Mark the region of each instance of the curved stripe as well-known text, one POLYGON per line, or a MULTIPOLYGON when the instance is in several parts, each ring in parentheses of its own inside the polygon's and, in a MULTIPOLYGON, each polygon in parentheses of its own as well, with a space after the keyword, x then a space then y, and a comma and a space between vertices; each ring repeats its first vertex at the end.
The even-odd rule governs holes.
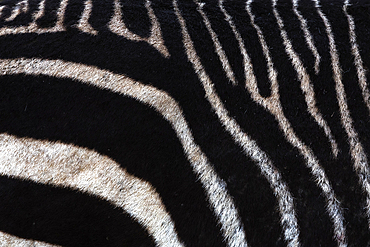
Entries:
POLYGON ((212 40, 214 44, 215 51, 217 54, 222 64, 223 69, 225 72, 229 80, 233 85, 237 85, 236 79, 233 71, 226 55, 216 33, 215 32, 212 28, 211 24, 206 14, 204 13, 203 8, 205 4, 200 2, 198 1, 200 0, 195 0, 195 1, 197 5, 197 10, 201 15, 208 31, 210 33, 212 40))
MULTIPOLYGON (((322 190, 326 200, 327 210, 330 217, 333 223, 334 229, 334 237, 339 241, 345 243, 345 231, 344 220, 340 203, 336 197, 333 189, 328 178, 327 177, 323 168, 322 168, 312 150, 301 141, 295 133, 290 123, 283 113, 283 109, 280 100, 280 96, 278 90, 277 73, 274 67, 269 50, 261 30, 259 26, 255 23, 254 18, 255 18, 250 6, 253 0, 248 0, 246 8, 251 20, 252 24, 255 28, 259 37, 260 42, 263 48, 264 54, 268 63, 271 85, 273 94, 268 98, 264 98, 253 89, 257 86, 248 86, 253 98, 271 112, 278 119, 279 125, 288 141, 295 147, 298 149, 306 161, 306 165, 311 171, 311 173, 315 179, 318 187, 322 190)), ((289 45, 286 49, 293 49, 289 45)), ((282 29, 281 22, 279 26, 282 31, 282 29)), ((274 6, 274 13, 277 13, 274 6)), ((275 16, 278 21, 279 16, 275 16)))
POLYGON ((86 0, 84 4, 84 10, 80 19, 77 25, 77 28, 81 30, 83 32, 88 33, 93 35, 97 35, 98 33, 98 31, 96 30, 90 25, 89 20, 92 10, 93 6, 92 0, 86 0))
MULTIPOLYGON (((177 0, 173 0, 173 6, 180 25, 182 32, 184 48, 185 48, 188 59, 192 64, 195 71, 203 84, 206 92, 206 96, 215 111, 220 111, 222 106, 222 102, 217 96, 214 91, 213 86, 200 61, 200 59, 196 53, 193 43, 187 30, 185 21, 181 14, 177 4, 177 0), (215 107, 214 103, 219 104, 219 108, 215 107), (218 102, 214 102, 215 99, 218 102)), ((236 224, 230 225, 232 228, 228 229, 224 226, 221 227, 222 231, 225 241, 229 246, 234 247, 246 247, 248 246, 245 235, 244 228, 240 219, 236 224)), ((242 142, 244 146, 248 146, 256 143, 246 142, 242 142)), ((230 131, 238 131, 238 130, 234 128, 230 131)), ((221 217, 227 218, 227 215, 222 215, 221 217)), ((225 120, 224 122, 222 118, 221 122, 225 125, 225 120)), ((226 111, 224 107, 222 111, 226 111)), ((258 153, 257 155, 262 155, 258 153)), ((279 179, 278 175, 274 177, 278 177, 279 179)))
POLYGON ((323 21, 326 28, 326 32, 329 40, 329 46, 330 50, 331 62, 333 73, 333 78, 335 82, 335 86, 337 97, 341 118, 341 123, 347 134, 350 147, 350 151, 352 159, 354 162, 354 166, 355 170, 359 177, 360 182, 363 190, 366 194, 366 211, 370 229, 370 173, 367 156, 359 140, 358 135, 353 125, 353 120, 351 117, 349 109, 347 102, 345 90, 342 80, 342 72, 340 64, 338 52, 336 46, 334 37, 331 26, 327 18, 321 10, 320 3, 318 0, 313 0, 318 13, 323 21))
MULTIPOLYGON (((230 117, 220 98, 215 91, 213 83, 207 74, 197 54, 190 36, 187 30, 186 23, 178 7, 177 1, 173 0, 173 5, 182 30, 184 47, 189 60, 192 64, 194 69, 206 92, 206 97, 222 124, 244 151, 254 162, 256 162, 262 173, 268 181, 274 193, 278 200, 282 224, 286 224, 290 226, 296 221, 293 199, 286 184, 285 184, 280 173, 272 163, 265 152, 260 149, 254 140, 251 139, 242 129, 234 119, 230 117)), ((243 233, 238 240, 238 242, 234 241, 231 242, 228 235, 226 240, 229 246, 246 246, 247 244, 243 233)), ((297 228, 288 228, 294 230, 291 232, 286 231, 283 235, 290 236, 293 242, 297 234, 297 228)))
POLYGON ((151 24, 151 29, 149 38, 142 37, 136 34, 131 32, 126 26, 123 20, 123 16, 121 8, 120 1, 118 0, 114 0, 114 14, 109 23, 108 24, 109 29, 114 33, 121 36, 133 41, 142 41, 146 42, 151 45, 159 51, 166 58, 171 57, 164 43, 161 32, 160 25, 151 6, 151 2, 148 0, 146 0, 145 4, 151 24))
POLYGON ((10 22, 8 21, 13 21, 18 15, 22 13, 26 13, 28 10, 28 0, 24 0, 22 1, 17 3, 13 9, 12 13, 11 14, 8 18, 5 19, 5 21, 10 22))
POLYGON ((221 226, 223 234, 232 242, 241 243, 239 240, 244 238, 243 226, 232 198, 227 191, 227 185, 217 174, 208 160, 206 156, 195 142, 191 132, 184 117, 181 109, 176 101, 165 92, 151 86, 145 85, 126 76, 117 74, 91 66, 58 60, 45 60, 36 58, 30 59, 21 58, 17 59, 0 59, 0 75, 18 74, 37 75, 44 75, 75 80, 101 88, 110 90, 119 94, 131 97, 154 108, 158 112, 169 122, 176 133, 182 145, 185 154, 198 178, 202 184, 210 204, 221 226))
MULTIPOLYGON (((280 213, 282 218, 280 221, 284 232, 285 241, 287 242, 289 247, 298 246, 300 245, 299 238, 299 229, 297 221, 294 210, 294 206, 287 207, 287 202, 283 199, 286 197, 282 196, 288 192, 286 192, 279 194, 275 193, 278 198, 279 206, 280 213), (283 221, 289 214, 289 221, 283 221)), ((223 5, 223 0, 219 0, 219 6, 221 10, 225 16, 225 20, 228 21, 231 28, 238 42, 243 58, 244 69, 246 78, 246 82, 254 82, 249 84, 254 86, 253 92, 255 92, 259 95, 255 77, 253 73, 252 63, 244 45, 244 42, 233 21, 231 17, 226 10, 223 5)), ((276 95, 277 91, 277 80, 272 80, 272 95, 276 95)), ((273 69, 272 63, 268 63, 269 72, 274 72, 273 69)), ((269 73, 269 78, 274 76, 270 73, 269 73)))
POLYGON ((45 12, 45 1, 47 0, 43 0, 41 1, 40 2, 38 7, 38 11, 34 13, 33 12, 32 18, 33 16, 33 20, 34 22, 43 16, 44 16, 45 12))
POLYGON ((139 222, 149 233, 154 239, 158 246, 179 247, 184 246, 178 238, 173 221, 164 206, 159 195, 149 183, 133 176, 129 174, 115 162, 109 158, 87 149, 68 144, 57 143, 46 141, 41 141, 28 138, 19 138, 6 134, 0 134, 0 174, 11 177, 19 178, 45 184, 67 187, 98 196, 112 203, 116 206, 121 208, 139 222))
POLYGON ((0 6, 0 18, 1 18, 3 14, 3 10, 7 7, 3 5, 4 6, 0 6))
POLYGON ((333 136, 330 128, 317 107, 316 102, 314 89, 309 76, 304 65, 299 56, 294 49, 292 44, 285 29, 284 28, 284 24, 276 8, 277 0, 272 0, 273 12, 280 30, 281 37, 282 37, 286 52, 289 57, 301 83, 301 89, 304 94, 306 103, 308 108, 308 111, 315 120, 319 126, 323 129, 331 145, 334 157, 337 157, 338 153, 339 153, 338 146, 333 136))
POLYGON ((62 247, 58 245, 55 245, 39 241, 29 239, 25 239, 0 231, 0 244, 1 246, 12 247, 62 247))
POLYGON ((318 74, 320 70, 320 62, 321 58, 318 51, 317 50, 312 36, 308 28, 307 22, 301 14, 299 10, 298 11, 299 0, 293 0, 293 10, 295 14, 299 20, 301 24, 301 30, 303 31, 306 42, 307 45, 313 54, 315 58, 315 66, 314 64, 315 73, 318 74))
POLYGON ((349 28, 349 34, 352 53, 352 54, 354 58, 354 63, 356 67, 359 84, 362 91, 362 93, 364 101, 368 108, 370 114, 370 93, 367 84, 366 74, 366 70, 364 68, 362 59, 359 50, 355 29, 355 23, 352 16, 348 13, 347 9, 349 5, 350 5, 349 0, 346 0, 343 6, 343 10, 345 14, 347 17, 349 28))

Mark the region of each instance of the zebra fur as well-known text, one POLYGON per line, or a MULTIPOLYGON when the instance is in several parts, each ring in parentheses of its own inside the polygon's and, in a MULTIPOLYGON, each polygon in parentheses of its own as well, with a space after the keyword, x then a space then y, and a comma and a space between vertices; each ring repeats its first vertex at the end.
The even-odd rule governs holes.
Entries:
POLYGON ((108 0, 5 0, 0 2, 0 62, 1 88, 0 153, 1 167, 0 192, 4 199, 0 211, 0 246, 309 246, 370 246, 370 174, 368 160, 370 145, 370 100, 367 68, 369 63, 370 4, 366 1, 302 0, 241 1, 211 0, 204 1, 108 0))

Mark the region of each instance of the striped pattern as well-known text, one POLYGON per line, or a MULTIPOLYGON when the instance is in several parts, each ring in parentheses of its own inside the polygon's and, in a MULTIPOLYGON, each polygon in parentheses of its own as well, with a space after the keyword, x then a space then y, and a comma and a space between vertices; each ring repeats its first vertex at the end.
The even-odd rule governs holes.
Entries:
POLYGON ((290 246, 370 246, 370 171, 368 157, 370 150, 370 95, 367 69, 370 62, 369 38, 370 28, 370 6, 367 2, 303 0, 192 1, 120 0, 34 0, 12 1, 0 1, 0 93, 0 162, 0 192, 4 199, 0 212, 0 246, 290 246), (25 208, 19 206, 23 199, 29 207, 25 208))

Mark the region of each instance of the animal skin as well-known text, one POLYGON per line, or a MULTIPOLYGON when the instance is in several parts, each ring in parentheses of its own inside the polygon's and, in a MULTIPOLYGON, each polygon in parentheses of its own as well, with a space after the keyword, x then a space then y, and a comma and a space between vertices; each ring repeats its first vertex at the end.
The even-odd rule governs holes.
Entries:
POLYGON ((370 246, 370 74, 370 2, 366 0, 170 0, 0 0, 0 197, 0 246, 126 246, 211 247, 306 246, 370 246))

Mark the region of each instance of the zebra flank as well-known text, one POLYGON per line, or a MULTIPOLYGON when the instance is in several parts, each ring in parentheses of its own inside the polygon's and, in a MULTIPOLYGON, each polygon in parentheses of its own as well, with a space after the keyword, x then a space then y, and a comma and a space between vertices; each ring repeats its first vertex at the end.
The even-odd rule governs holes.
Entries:
POLYGON ((2 0, 0 4, 0 192, 2 199, 0 210, 0 246, 213 246, 245 247, 268 246, 308 247, 313 246, 370 247, 370 86, 368 69, 370 65, 370 3, 365 0, 246 0, 242 1, 214 0, 169 0, 2 0))

